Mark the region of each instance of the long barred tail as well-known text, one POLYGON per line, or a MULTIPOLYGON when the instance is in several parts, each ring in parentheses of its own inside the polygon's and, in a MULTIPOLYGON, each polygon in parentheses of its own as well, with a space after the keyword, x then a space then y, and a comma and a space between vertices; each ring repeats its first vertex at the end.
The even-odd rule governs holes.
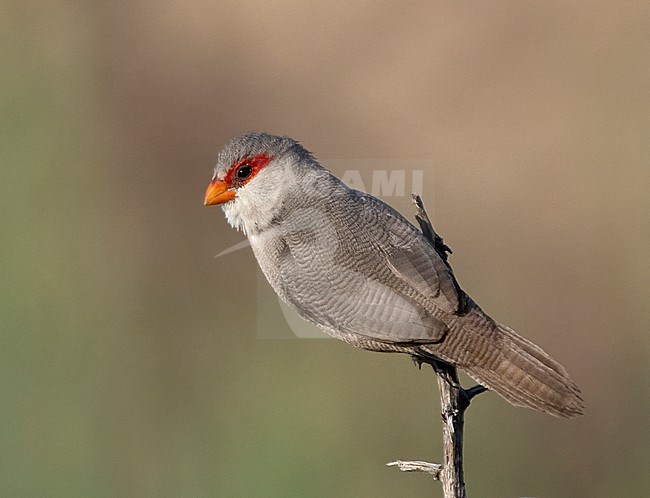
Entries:
MULTIPOLYGON (((539 347, 505 326, 492 321, 489 332, 483 328, 484 334, 477 329, 467 335, 468 329, 464 327, 464 335, 467 340, 461 340, 455 345, 463 349, 462 359, 452 352, 449 359, 455 356, 462 361, 449 361, 464 371, 476 381, 492 390, 514 405, 531 408, 557 417, 572 418, 583 414, 584 406, 580 389, 570 378, 565 368, 552 358, 539 347)), ((437 351, 431 348, 430 352, 444 359, 447 347, 437 351)))

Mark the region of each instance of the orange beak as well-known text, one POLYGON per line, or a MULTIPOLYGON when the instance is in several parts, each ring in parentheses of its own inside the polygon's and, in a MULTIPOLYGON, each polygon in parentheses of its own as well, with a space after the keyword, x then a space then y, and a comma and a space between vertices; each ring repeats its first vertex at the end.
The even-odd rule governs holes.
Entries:
POLYGON ((203 205, 208 206, 221 204, 231 200, 235 197, 235 189, 228 189, 228 184, 222 180, 214 179, 207 188, 203 205))

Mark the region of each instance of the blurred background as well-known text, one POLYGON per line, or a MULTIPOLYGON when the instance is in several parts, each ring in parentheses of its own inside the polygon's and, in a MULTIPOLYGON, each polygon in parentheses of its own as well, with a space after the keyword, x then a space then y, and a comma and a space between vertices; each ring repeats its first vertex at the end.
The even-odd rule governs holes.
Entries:
MULTIPOLYGON (((430 164, 423 177, 423 195, 439 232, 454 251, 451 261, 462 286, 492 315, 541 345, 567 367, 584 392, 588 413, 581 419, 564 421, 510 406, 492 393, 474 402, 466 420, 466 478, 471 496, 611 497, 648 495, 649 430, 650 160, 650 6, 645 2, 295 2, 175 1, 4 1, 0 3, 0 133, 1 183, 0 486, 3 496, 319 497, 441 496, 439 484, 383 466, 392 459, 440 460, 440 417, 435 378, 429 370, 418 371, 407 357, 366 353, 329 339, 263 339, 259 330, 286 330, 282 316, 260 324, 255 309, 274 296, 258 286, 259 272, 250 249, 213 257, 244 238, 228 226, 220 210, 203 208, 202 200, 219 148, 232 136, 250 129, 297 137, 340 176, 347 160, 365 165, 361 176, 370 178, 373 163, 430 164)), ((388 200, 407 216, 413 215, 408 196, 388 200)))

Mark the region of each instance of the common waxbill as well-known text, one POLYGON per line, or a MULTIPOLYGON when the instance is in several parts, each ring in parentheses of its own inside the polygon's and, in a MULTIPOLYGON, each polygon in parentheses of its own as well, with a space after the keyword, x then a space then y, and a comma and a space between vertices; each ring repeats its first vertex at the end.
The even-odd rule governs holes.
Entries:
POLYGON ((418 229, 392 208, 377 198, 350 188, 321 166, 310 152, 291 138, 260 133, 247 133, 231 140, 219 154, 213 177, 205 196, 205 205, 221 205, 229 223, 247 236, 263 273, 280 298, 307 320, 322 328, 325 332, 354 346, 372 351, 405 353, 422 362, 442 361, 460 368, 476 381, 499 394, 513 405, 529 407, 558 417, 574 417, 583 413, 584 406, 579 388, 570 379, 566 370, 539 347, 491 318, 460 289, 443 251, 431 244, 418 229))

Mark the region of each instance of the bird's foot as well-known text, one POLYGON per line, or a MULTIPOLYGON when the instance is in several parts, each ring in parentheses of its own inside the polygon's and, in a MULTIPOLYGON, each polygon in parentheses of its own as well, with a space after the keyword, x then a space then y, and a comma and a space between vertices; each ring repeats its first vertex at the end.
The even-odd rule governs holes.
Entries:
POLYGON ((446 363, 433 360, 430 363, 436 374, 441 377, 452 387, 457 389, 462 390, 456 372, 455 374, 455 369, 446 363))
POLYGON ((423 362, 424 363, 426 362, 420 357, 414 354, 415 355, 411 355, 411 358, 413 362, 418 368, 420 370, 421 370, 423 362))

